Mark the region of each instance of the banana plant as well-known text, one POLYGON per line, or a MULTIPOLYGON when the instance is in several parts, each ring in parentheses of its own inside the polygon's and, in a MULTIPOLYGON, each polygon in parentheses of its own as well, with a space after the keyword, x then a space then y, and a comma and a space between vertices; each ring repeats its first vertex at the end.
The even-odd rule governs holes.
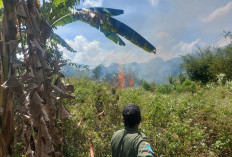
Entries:
MULTIPOLYGON (((113 41, 113 42, 122 46, 126 45, 120 37, 121 36, 125 38, 134 44, 148 52, 156 53, 156 48, 142 36, 130 27, 114 18, 116 16, 123 14, 123 10, 108 8, 103 8, 99 7, 91 8, 76 9, 75 7, 80 1, 69 0, 63 1, 65 0, 56 0, 44 3, 41 8, 42 12, 45 16, 52 27, 55 28, 58 26, 64 26, 68 24, 72 23, 76 21, 81 21, 88 24, 93 27, 99 30, 109 39, 113 41)), ((74 50, 57 34, 53 33, 51 37, 61 45, 67 48, 69 51, 74 52, 74 50)))

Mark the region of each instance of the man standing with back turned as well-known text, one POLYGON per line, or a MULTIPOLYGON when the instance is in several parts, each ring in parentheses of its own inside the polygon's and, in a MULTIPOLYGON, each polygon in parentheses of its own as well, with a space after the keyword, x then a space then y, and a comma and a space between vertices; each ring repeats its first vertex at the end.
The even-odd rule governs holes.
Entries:
POLYGON ((125 128, 116 132, 113 136, 111 140, 112 153, 112 157, 155 157, 155 155, 151 148, 150 144, 148 143, 147 143, 145 135, 142 133, 138 132, 138 127, 141 121, 141 113, 139 107, 135 105, 127 105, 129 106, 125 106, 122 114, 123 116, 123 120, 125 128))

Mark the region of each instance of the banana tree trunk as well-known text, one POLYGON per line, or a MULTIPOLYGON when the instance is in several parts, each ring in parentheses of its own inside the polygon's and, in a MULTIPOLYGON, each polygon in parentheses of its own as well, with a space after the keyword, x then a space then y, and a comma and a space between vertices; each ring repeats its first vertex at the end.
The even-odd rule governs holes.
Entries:
MULTIPOLYGON (((12 53, 11 45, 12 47, 12 45, 10 41, 14 41, 17 40, 16 16, 15 11, 14 0, 3 0, 4 8, 3 28, 3 32, 1 36, 1 45, 0 49, 1 57, 1 84, 3 84, 7 79, 9 71, 10 57, 12 53)), ((0 156, 3 157, 9 155, 11 155, 12 150, 11 145, 13 141, 14 121, 14 113, 13 111, 14 103, 10 89, 5 89, 1 87, 0 92, 0 107, 2 111, 2 113, 0 113, 0 156)))

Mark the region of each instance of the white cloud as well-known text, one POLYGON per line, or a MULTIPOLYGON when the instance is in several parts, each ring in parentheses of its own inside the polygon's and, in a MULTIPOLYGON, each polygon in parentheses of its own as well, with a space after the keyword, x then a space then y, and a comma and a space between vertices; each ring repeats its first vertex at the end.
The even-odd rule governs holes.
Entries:
POLYGON ((149 2, 150 2, 152 6, 157 6, 160 0, 149 0, 149 2))
POLYGON ((157 38, 160 39, 161 39, 169 37, 169 34, 166 32, 160 32, 157 34, 157 38))
POLYGON ((83 4, 84 6, 97 7, 101 7, 103 2, 103 0, 85 0, 83 4))
POLYGON ((206 17, 201 20, 204 22, 211 22, 215 20, 216 19, 218 19, 226 15, 231 11, 232 7, 232 2, 230 2, 224 6, 220 8, 217 8, 216 10, 206 17))
POLYGON ((197 40, 190 42, 192 43, 186 43, 182 41, 177 44, 177 45, 172 48, 173 52, 180 54, 178 55, 183 55, 191 52, 197 47, 195 46, 203 45, 203 44, 200 39, 195 39, 197 40))
POLYGON ((135 52, 131 50, 126 50, 125 47, 120 48, 122 49, 106 50, 101 48, 100 45, 99 41, 88 41, 85 37, 81 36, 77 36, 72 40, 66 40, 67 43, 76 51, 78 51, 76 53, 72 53, 62 47, 58 47, 64 52, 64 57, 71 60, 71 61, 75 63, 88 65, 91 67, 93 67, 100 64, 109 65, 113 63, 120 63, 124 64, 133 62, 137 62, 140 63, 149 61, 152 57, 153 59, 155 55, 144 52, 135 52))
POLYGON ((180 42, 180 47, 182 51, 188 52, 192 51, 195 46, 200 42, 200 39, 196 39, 196 40, 190 43, 186 43, 180 42))
POLYGON ((223 47, 229 44, 231 41, 229 38, 222 38, 222 39, 218 41, 217 46, 219 47, 223 47))

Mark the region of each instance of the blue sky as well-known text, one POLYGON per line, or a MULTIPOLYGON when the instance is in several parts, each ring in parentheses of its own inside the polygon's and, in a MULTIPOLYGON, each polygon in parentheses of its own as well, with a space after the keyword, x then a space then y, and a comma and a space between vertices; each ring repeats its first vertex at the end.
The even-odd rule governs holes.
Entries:
POLYGON ((82 22, 75 22, 63 27, 59 27, 54 31, 65 39, 77 52, 73 54, 62 48, 65 57, 70 59, 76 63, 89 65, 93 67, 99 64, 109 65, 112 63, 127 63, 136 62, 140 63, 147 62, 153 58, 160 57, 166 60, 182 55, 193 52, 198 46, 203 47, 210 45, 222 47, 229 43, 223 38, 222 31, 232 31, 232 0, 85 0, 81 5, 81 7, 104 7, 120 9, 124 10, 124 14, 116 17, 119 20, 134 29, 144 37, 157 48, 157 53, 156 55, 148 53, 125 40, 126 46, 124 47, 115 44, 109 40, 98 30, 82 22))

